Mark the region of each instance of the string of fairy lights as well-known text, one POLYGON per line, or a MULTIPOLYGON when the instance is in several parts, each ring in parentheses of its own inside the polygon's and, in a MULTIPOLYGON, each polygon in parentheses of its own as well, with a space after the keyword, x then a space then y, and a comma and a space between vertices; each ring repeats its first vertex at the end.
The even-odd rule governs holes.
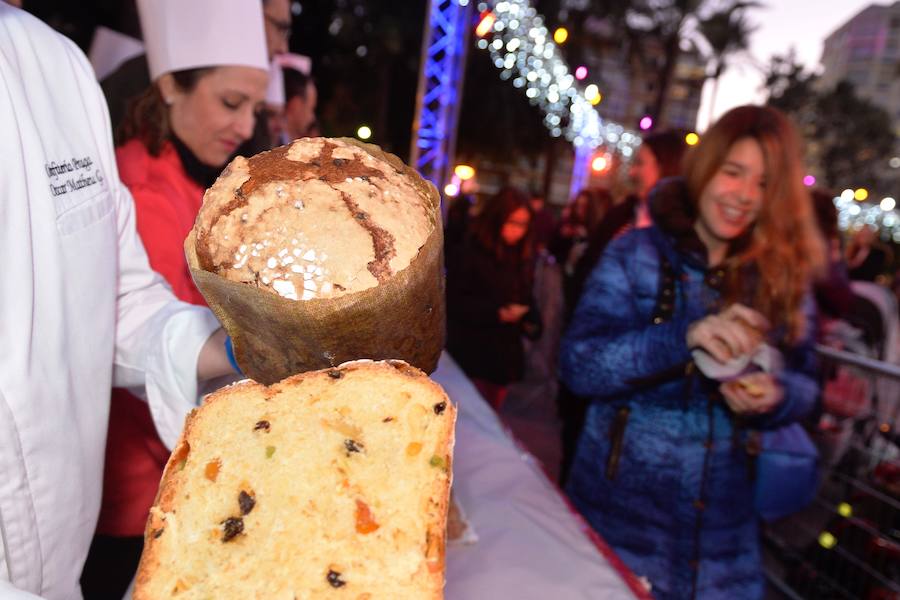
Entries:
POLYGON ((900 213, 896 210, 897 206, 896 199, 887 196, 876 203, 869 202, 868 192, 864 187, 855 190, 847 189, 833 199, 838 211, 838 225, 841 230, 853 230, 865 226, 871 226, 879 229, 883 238, 889 238, 896 243, 900 243, 900 213))
POLYGON ((577 148, 586 147, 592 149, 604 145, 621 152, 626 158, 632 156, 640 142, 640 137, 618 124, 601 118, 595 107, 603 98, 597 86, 592 84, 582 87, 572 73, 544 22, 543 18, 527 0, 504 0, 499 2, 481 2, 476 6, 481 16, 476 30, 478 48, 489 52, 502 80, 510 81, 514 87, 522 89, 531 104, 539 107, 545 114, 543 121, 553 137, 565 137, 577 148))
MULTIPOLYGON (((475 31, 478 49, 488 51, 501 79, 522 90, 531 104, 540 108, 544 114, 543 122, 553 137, 563 137, 572 143, 582 160, 594 158, 593 151, 600 147, 619 152, 627 159, 633 155, 641 142, 640 136, 617 123, 601 118, 596 108, 603 98, 597 84, 581 85, 587 74, 586 67, 580 67, 571 73, 557 43, 565 43, 558 30, 552 35, 542 17, 528 0, 503 0, 498 2, 481 2, 476 6, 480 16, 475 31)), ((894 199, 889 197, 873 204, 860 197, 860 190, 845 190, 834 200, 839 212, 839 225, 842 230, 853 229, 867 225, 879 228, 883 237, 900 243, 900 217, 894 199)), ((584 182, 586 175, 576 168, 573 179, 573 190, 584 182)), ((689 145, 695 145, 699 139, 696 133, 689 133, 686 140, 689 145)), ((814 185, 815 179, 808 175, 803 181, 808 185, 814 185)), ((641 129, 650 128, 652 123, 641 122, 641 129)))

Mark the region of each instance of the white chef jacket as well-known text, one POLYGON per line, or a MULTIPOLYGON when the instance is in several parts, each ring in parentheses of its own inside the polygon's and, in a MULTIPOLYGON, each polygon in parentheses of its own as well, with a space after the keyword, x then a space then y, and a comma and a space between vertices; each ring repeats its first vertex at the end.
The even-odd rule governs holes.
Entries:
POLYGON ((151 270, 135 229, 133 200, 118 178, 106 105, 89 63, 75 45, 31 16, 0 1, 0 282, 0 600, 34 598, 33 593, 50 600, 80 600, 79 579, 99 510, 111 386, 144 387, 161 438, 172 446, 197 395, 196 369, 199 350, 218 325, 209 310, 178 302, 160 277, 151 270))

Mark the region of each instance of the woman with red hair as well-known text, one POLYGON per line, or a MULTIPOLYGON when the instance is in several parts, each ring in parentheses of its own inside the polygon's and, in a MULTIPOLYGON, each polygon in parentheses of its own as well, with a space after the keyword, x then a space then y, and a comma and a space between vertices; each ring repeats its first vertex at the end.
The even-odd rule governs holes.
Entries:
POLYGON ((762 598, 763 588, 750 462, 746 449, 748 429, 777 428, 800 419, 811 409, 818 392, 814 371, 810 284, 826 258, 802 176, 799 142, 794 126, 779 112, 769 107, 743 106, 724 115, 686 156, 684 178, 661 183, 651 195, 652 227, 634 230, 612 242, 591 274, 561 348, 561 378, 577 394, 592 398, 566 490, 575 504, 636 574, 649 578, 655 598, 762 598), (691 357, 703 353, 720 367, 757 353, 763 344, 782 353, 784 368, 768 371, 747 369, 726 383, 699 372, 691 357))

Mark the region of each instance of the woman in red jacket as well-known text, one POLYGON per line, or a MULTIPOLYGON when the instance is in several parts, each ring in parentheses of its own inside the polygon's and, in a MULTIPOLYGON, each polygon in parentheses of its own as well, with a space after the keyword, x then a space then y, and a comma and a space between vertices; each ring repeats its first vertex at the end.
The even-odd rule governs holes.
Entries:
MULTIPOLYGON (((256 113, 264 102, 268 78, 267 59, 260 2, 230 0, 228 8, 244 15, 244 22, 209 28, 209 39, 202 39, 201 28, 186 36, 188 24, 177 24, 147 12, 177 8, 175 2, 139 2, 153 84, 135 101, 117 134, 117 161, 121 178, 134 197, 138 230, 153 268, 165 278, 179 299, 196 304, 206 303, 192 281, 182 245, 192 227, 204 193, 243 142, 252 136, 256 113), (232 34, 241 33, 240 54, 233 48, 219 48, 226 39, 235 39, 221 29, 232 27, 232 34)), ((110 597, 125 590, 137 566, 145 525, 169 451, 158 438, 147 404, 125 389, 114 389, 111 407, 102 507, 94 543, 82 583, 88 597, 110 597), (96 573, 106 589, 96 590, 97 580, 89 574, 96 573)), ((216 6, 217 13, 227 7, 216 6)))

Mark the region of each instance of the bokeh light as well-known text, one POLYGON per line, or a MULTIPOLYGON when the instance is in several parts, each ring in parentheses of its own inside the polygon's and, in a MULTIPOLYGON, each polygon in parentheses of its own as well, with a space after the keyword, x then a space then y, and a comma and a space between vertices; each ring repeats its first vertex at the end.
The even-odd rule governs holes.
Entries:
POLYGON ((454 174, 462 180, 464 181, 473 178, 475 175, 475 170, 472 166, 464 164, 458 164, 454 169, 454 174))
POLYGON ((553 37, 554 41, 558 44, 564 44, 567 40, 569 36, 568 30, 564 27, 558 27, 554 32, 553 37))
MULTIPOLYGON (((492 63, 499 71, 499 77, 524 93, 530 103, 545 113, 543 122, 553 137, 563 137, 576 147, 587 146, 592 149, 608 144, 625 157, 640 145, 640 137, 627 131, 622 124, 600 117, 598 104, 607 100, 599 92, 589 98, 585 97, 583 86, 588 86, 589 70, 587 65, 578 63, 569 66, 560 47, 553 39, 557 27, 547 27, 542 16, 525 0, 512 0, 497 3, 479 2, 477 6, 479 11, 476 47, 489 53, 492 63)), ((574 41, 573 32, 567 31, 568 39, 574 41)))
POLYGON ((372 132, 371 128, 365 125, 363 125, 358 128, 357 133, 357 137, 362 140, 367 140, 371 138, 372 132))
POLYGON ((493 12, 487 11, 482 14, 479 22, 476 27, 475 32, 477 37, 481 38, 487 35, 493 28, 496 21, 496 17, 493 12))
POLYGON ((892 211, 896 206, 896 202, 894 198, 890 197, 886 197, 881 200, 880 205, 881 210, 887 212, 892 211))
POLYGON ((691 132, 685 135, 685 143, 690 146, 694 146, 698 143, 700 138, 698 134, 694 132, 691 132))
POLYGON ((858 201, 863 201, 867 199, 869 194, 867 188, 857 188, 854 192, 854 199, 858 201))
POLYGON ((641 130, 648 130, 652 127, 653 123, 653 119, 649 116, 645 116, 640 119, 639 126, 641 130))
POLYGON ((816 178, 812 175, 807 175, 803 177, 803 182, 805 186, 810 187, 816 184, 816 178))

